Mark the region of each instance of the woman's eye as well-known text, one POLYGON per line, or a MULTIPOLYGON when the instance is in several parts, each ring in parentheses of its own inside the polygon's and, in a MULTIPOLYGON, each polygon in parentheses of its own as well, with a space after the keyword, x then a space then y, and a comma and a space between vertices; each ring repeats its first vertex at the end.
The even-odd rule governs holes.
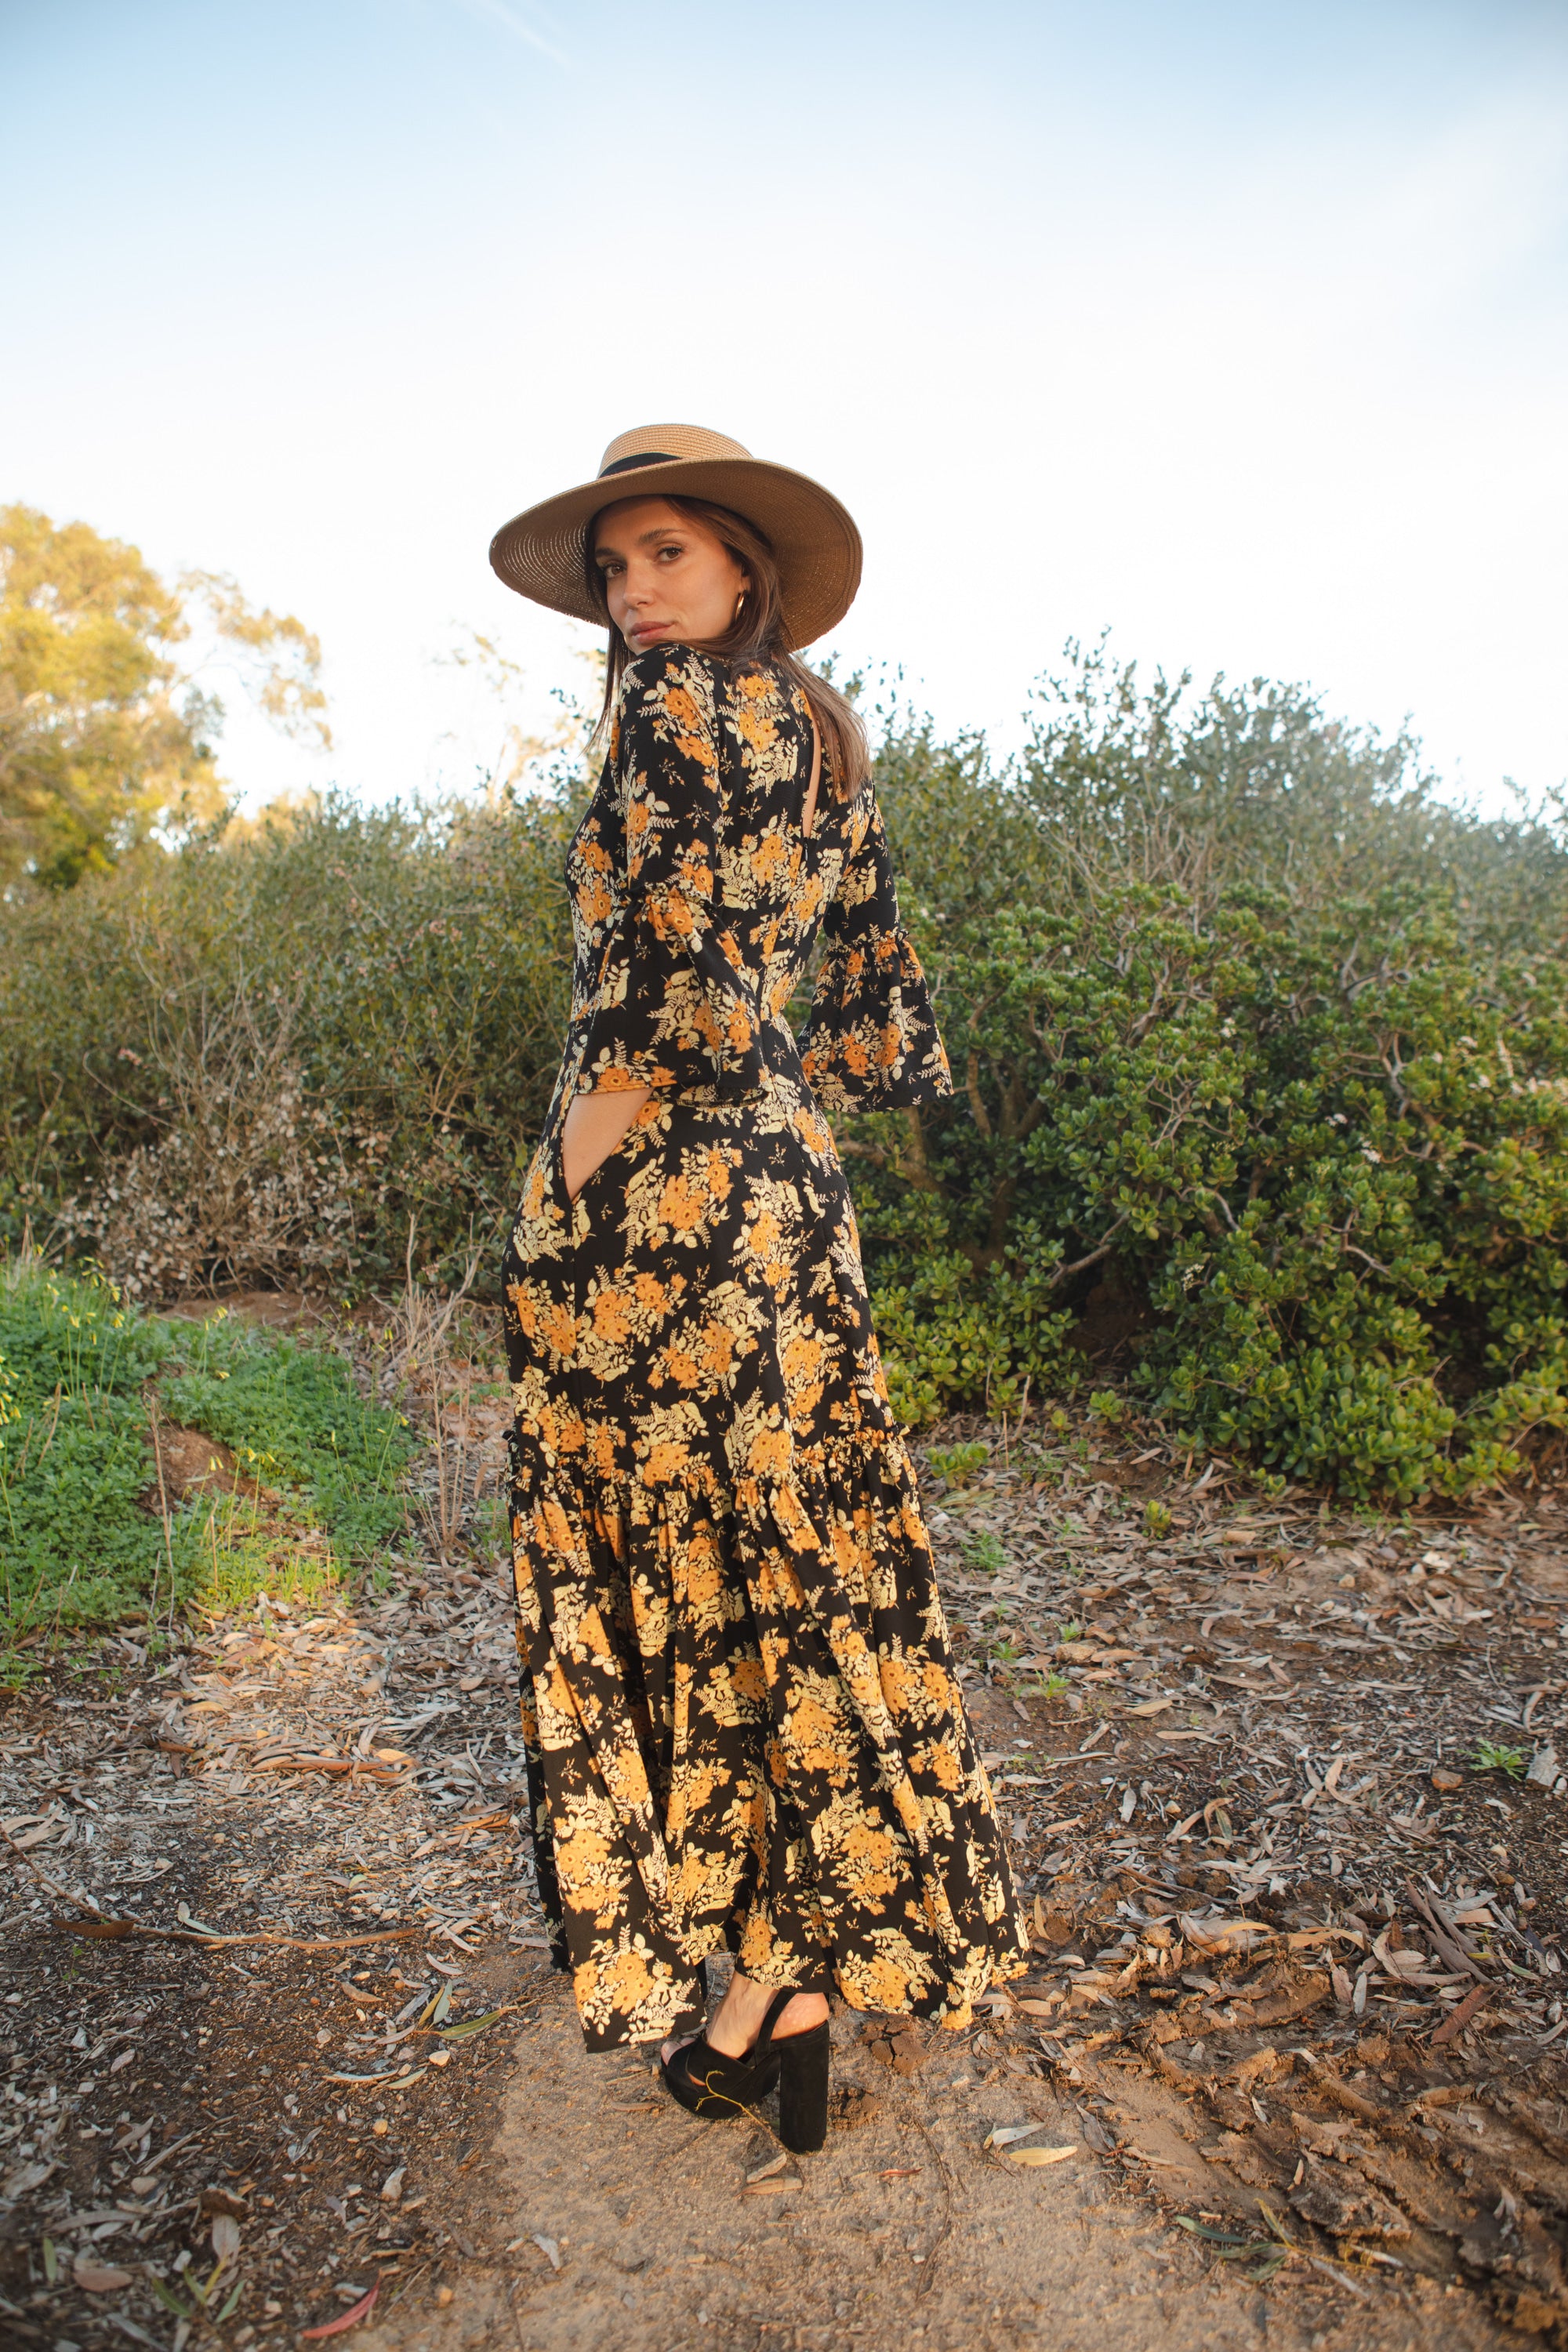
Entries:
POLYGON ((678 558, 684 551, 679 546, 674 544, 660 548, 658 552, 661 559, 671 559, 678 558))

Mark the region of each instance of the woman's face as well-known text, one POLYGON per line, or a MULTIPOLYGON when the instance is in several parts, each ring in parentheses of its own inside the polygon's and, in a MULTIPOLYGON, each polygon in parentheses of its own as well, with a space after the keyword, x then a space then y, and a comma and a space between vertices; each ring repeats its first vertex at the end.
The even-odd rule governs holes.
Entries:
POLYGON ((662 499, 622 499, 600 512, 595 521, 594 557, 604 583, 610 616, 633 655, 661 642, 703 642, 721 637, 734 620, 739 596, 751 583, 741 563, 705 523, 681 514, 662 499))

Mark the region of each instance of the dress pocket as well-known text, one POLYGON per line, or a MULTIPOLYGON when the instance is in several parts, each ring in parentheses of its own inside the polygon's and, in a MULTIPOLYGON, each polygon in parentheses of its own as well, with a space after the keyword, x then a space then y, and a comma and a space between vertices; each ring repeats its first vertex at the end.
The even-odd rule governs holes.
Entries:
POLYGON ((584 1180, 574 1197, 568 1192, 565 1183, 563 1155, 559 1140, 555 1148, 554 1172, 556 1194, 570 1219, 574 1219, 578 1207, 596 1196, 606 1183, 624 1185, 631 1166, 639 1156, 650 1129, 657 1126, 662 1108, 658 1097, 652 1097, 642 1106, 616 1143, 584 1180))

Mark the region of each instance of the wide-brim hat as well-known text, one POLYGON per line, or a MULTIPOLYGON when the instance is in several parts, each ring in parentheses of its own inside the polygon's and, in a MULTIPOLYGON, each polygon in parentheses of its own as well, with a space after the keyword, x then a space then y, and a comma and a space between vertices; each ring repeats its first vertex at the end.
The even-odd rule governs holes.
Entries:
POLYGON ((858 530, 844 506, 818 483, 792 469, 753 457, 743 446, 721 435, 698 426, 667 424, 639 427, 611 441, 595 478, 533 506, 502 526, 490 544, 490 563, 500 579, 517 593, 578 619, 603 624, 605 611, 594 598, 585 579, 585 546, 594 517, 610 503, 630 497, 690 496, 730 508, 763 532, 771 545, 780 575, 786 640, 791 649, 812 643, 837 623, 849 608, 859 584, 863 551, 858 530))

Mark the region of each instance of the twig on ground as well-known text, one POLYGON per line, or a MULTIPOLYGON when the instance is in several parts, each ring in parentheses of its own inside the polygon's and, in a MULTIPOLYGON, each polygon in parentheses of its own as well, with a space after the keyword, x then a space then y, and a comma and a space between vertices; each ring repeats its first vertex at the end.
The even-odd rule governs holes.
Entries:
POLYGON ((85 1915, 78 1921, 51 1920, 55 1929, 104 1941, 134 1937, 203 1946, 270 1945, 302 1950, 337 1949, 415 1938, 425 1931, 417 1925, 328 1938, 301 1938, 264 1930, 232 1934, 202 1931, 189 1927, 162 1928, 140 1921, 107 1914, 89 1898, 79 1897, 49 1878, 1 1825, 0 1838, 53 1898, 85 1915))

